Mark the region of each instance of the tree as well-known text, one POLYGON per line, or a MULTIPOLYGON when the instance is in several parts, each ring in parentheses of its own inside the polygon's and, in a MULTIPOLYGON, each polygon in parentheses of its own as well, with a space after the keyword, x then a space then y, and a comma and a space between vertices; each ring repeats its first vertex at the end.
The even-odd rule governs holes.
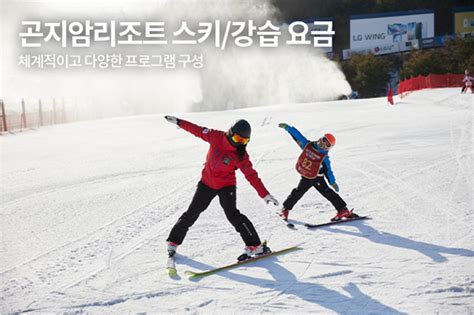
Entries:
POLYGON ((451 73, 463 73, 465 69, 469 69, 473 72, 474 62, 474 39, 465 38, 467 39, 462 39, 448 40, 445 46, 441 48, 424 50, 413 50, 403 64, 401 72, 401 79, 404 79, 421 75, 451 73))
POLYGON ((458 38, 454 40, 448 40, 444 48, 444 53, 447 57, 445 61, 447 63, 449 72, 454 73, 463 73, 465 69, 469 69, 472 73, 474 70, 474 38, 468 38, 462 39, 458 38))
POLYGON ((389 73, 390 67, 390 62, 386 59, 374 56, 373 54, 353 54, 351 59, 342 63, 342 69, 352 88, 354 90, 358 91, 360 96, 365 97, 372 97, 384 95, 387 87, 387 83, 390 77, 389 73))

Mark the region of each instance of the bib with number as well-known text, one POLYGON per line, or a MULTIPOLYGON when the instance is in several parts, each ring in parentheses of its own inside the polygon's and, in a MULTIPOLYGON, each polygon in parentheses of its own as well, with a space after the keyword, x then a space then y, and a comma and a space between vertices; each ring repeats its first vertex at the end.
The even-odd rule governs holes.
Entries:
POLYGON ((310 141, 303 150, 298 159, 296 165, 296 170, 304 177, 309 179, 313 179, 317 177, 320 168, 323 160, 327 154, 318 152, 314 147, 310 141))

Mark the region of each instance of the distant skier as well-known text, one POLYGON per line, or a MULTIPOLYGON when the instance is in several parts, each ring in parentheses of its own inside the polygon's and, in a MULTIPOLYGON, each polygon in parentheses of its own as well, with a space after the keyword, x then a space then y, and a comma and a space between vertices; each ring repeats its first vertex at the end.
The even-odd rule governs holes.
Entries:
POLYGON ((284 123, 280 123, 279 127, 286 130, 303 150, 297 161, 296 169, 302 176, 297 187, 292 190, 290 194, 284 202, 283 207, 279 214, 286 222, 288 219, 289 212, 295 205, 311 187, 315 188, 329 201, 330 201, 337 211, 337 215, 330 220, 337 221, 346 218, 353 218, 359 216, 346 208, 347 204, 337 193, 339 189, 332 171, 328 152, 336 143, 335 137, 331 134, 327 133, 322 137, 316 141, 310 141, 303 136, 297 129, 284 123), (325 176, 333 189, 329 188, 324 178, 325 176))
POLYGON ((245 120, 239 120, 226 132, 201 127, 187 121, 171 116, 164 116, 167 121, 177 125, 186 131, 202 139, 210 144, 202 175, 191 203, 187 211, 183 213, 172 229, 167 239, 169 257, 174 256, 178 245, 182 243, 189 228, 193 225, 200 215, 217 195, 227 218, 240 234, 245 244, 244 253, 237 257, 239 261, 271 252, 267 245, 262 243, 251 221, 236 208, 236 180, 235 171, 239 168, 245 177, 267 204, 272 203, 278 206, 278 202, 266 189, 253 167, 246 149, 251 133, 251 125, 245 120))
POLYGON ((465 72, 465 76, 463 80, 463 85, 461 93, 466 93, 469 88, 471 91, 471 93, 474 93, 472 86, 474 79, 474 77, 470 76, 470 74, 468 70, 466 68, 465 72))

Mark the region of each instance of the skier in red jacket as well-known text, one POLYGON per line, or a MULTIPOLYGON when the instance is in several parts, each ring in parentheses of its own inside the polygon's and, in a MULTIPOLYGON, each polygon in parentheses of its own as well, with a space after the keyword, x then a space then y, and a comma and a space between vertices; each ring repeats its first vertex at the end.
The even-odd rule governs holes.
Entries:
POLYGON ((474 77, 470 76, 469 72, 466 68, 465 72, 465 76, 463 80, 463 85, 461 93, 467 93, 467 90, 470 89, 472 94, 474 92, 472 85, 474 80, 474 77))
POLYGON ((254 187, 258 194, 267 204, 272 203, 278 206, 278 201, 270 194, 263 184, 257 173, 253 168, 247 152, 246 147, 250 139, 251 129, 250 124, 245 120, 239 120, 226 132, 201 127, 187 121, 171 116, 164 116, 167 121, 177 125, 183 129, 209 143, 210 145, 202 175, 191 203, 187 211, 183 213, 172 229, 167 239, 168 245, 168 254, 171 258, 176 252, 177 246, 182 243, 188 230, 195 222, 199 216, 217 195, 227 218, 240 234, 246 246, 243 254, 238 257, 239 261, 271 252, 269 248, 262 243, 251 221, 236 208, 236 181, 235 170, 240 169, 250 184, 254 187))

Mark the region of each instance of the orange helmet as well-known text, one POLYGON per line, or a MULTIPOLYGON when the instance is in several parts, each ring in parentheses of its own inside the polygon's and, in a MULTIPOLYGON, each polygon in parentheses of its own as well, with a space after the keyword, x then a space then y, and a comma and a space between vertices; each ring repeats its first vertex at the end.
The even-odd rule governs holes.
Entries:
POLYGON ((328 150, 333 147, 334 147, 336 143, 336 139, 335 138, 332 134, 328 133, 326 133, 325 135, 318 140, 318 145, 322 146, 324 150, 325 149, 328 150))
POLYGON ((326 137, 331 144, 331 146, 334 146, 336 143, 336 139, 331 133, 327 133, 323 136, 326 137))

